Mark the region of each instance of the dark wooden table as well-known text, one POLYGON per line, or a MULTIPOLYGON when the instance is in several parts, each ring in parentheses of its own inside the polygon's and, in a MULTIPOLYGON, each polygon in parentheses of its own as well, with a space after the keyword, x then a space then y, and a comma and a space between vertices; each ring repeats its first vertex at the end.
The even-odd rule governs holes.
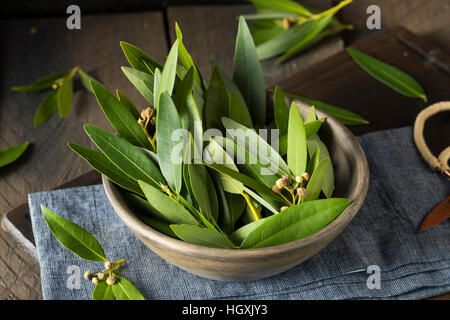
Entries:
MULTIPOLYGON (((196 6, 168 7, 165 11, 87 16, 83 16, 81 31, 69 31, 65 26, 65 18, 14 20, 0 21, 0 119, 0 149, 27 140, 32 141, 32 147, 13 165, 0 169, 0 216, 25 201, 27 193, 51 189, 89 170, 88 166, 64 145, 68 141, 86 145, 92 145, 82 130, 82 124, 88 122, 104 127, 109 126, 92 95, 78 89, 74 98, 74 107, 69 117, 63 120, 55 117, 36 129, 32 125, 33 114, 43 95, 27 96, 10 91, 10 86, 27 84, 32 80, 49 73, 78 65, 97 78, 111 90, 120 88, 140 107, 145 107, 145 102, 132 87, 120 70, 120 65, 127 65, 118 43, 122 40, 135 44, 160 61, 164 61, 169 45, 174 39, 173 24, 178 21, 184 34, 183 40, 204 74, 209 77, 208 67, 209 54, 213 54, 226 71, 231 72, 235 33, 237 29, 236 15, 253 11, 249 5, 234 5, 229 6, 196 6), (32 34, 30 29, 35 27, 36 33, 32 34)), ((19 247, 7 232, 0 231, 0 299, 41 299, 39 267, 35 261, 19 247)), ((449 14, 442 10, 442 1, 407 1, 416 9, 411 11, 398 1, 378 1, 384 12, 389 13, 385 23, 392 24, 398 22, 408 25, 415 19, 420 22, 412 24, 414 31, 427 35, 443 47, 448 46, 450 35, 442 31, 449 28, 449 14), (429 13, 437 13, 442 19, 435 19, 429 13), (421 22, 426 30, 421 29, 421 22)), ((292 60, 276 69, 271 60, 263 63, 267 85, 277 82, 289 75, 342 50, 345 45, 340 37, 333 37, 301 57, 292 60)), ((342 18, 358 27, 354 34, 343 35, 349 43, 370 33, 365 27, 365 9, 370 1, 359 1, 343 11, 342 18)), ((332 0, 308 1, 316 6, 328 7, 332 0)), ((282 84, 289 90, 289 81, 282 84)))

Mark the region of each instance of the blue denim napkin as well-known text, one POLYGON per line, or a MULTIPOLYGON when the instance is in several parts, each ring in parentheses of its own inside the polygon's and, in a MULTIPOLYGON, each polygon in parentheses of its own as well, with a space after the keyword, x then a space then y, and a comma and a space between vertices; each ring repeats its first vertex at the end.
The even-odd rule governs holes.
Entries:
POLYGON ((129 230, 116 215, 108 201, 101 185, 29 194, 29 205, 40 264, 43 294, 44 299, 90 299, 94 284, 83 279, 78 281, 86 270, 99 271, 103 266, 99 263, 84 261, 61 246, 51 233, 40 213, 40 204, 84 227, 94 235, 104 247, 109 258, 117 260, 124 257, 128 259, 121 270, 122 274, 136 285, 147 299, 365 299, 378 298, 401 299, 418 299, 450 292, 450 221, 446 221, 424 232, 418 232, 417 228, 426 214, 450 193, 450 181, 442 175, 431 171, 417 152, 412 139, 412 129, 408 127, 367 134, 359 138, 368 158, 370 169, 370 185, 368 194, 363 206, 349 226, 328 246, 304 263, 279 275, 256 281, 236 283, 215 281, 201 278, 184 271, 170 264, 145 247, 129 230), (380 281, 377 283, 373 268, 380 270, 380 281))

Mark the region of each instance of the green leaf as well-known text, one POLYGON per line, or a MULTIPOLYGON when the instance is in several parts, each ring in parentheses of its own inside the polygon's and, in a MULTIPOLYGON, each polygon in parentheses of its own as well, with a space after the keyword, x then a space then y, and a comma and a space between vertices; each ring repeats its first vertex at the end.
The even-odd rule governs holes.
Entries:
MULTIPOLYGON (((319 158, 319 162, 320 162, 327 158, 331 159, 330 155, 326 146, 320 139, 316 134, 307 139, 308 151, 310 155, 313 155, 318 148, 320 151, 319 158)), ((327 198, 331 197, 334 190, 334 174, 332 164, 330 160, 327 165, 327 170, 326 168, 325 177, 322 186, 322 190, 324 194, 327 198)))
POLYGON ((317 117, 314 104, 309 109, 307 115, 304 120, 305 126, 310 123, 314 121, 316 121, 317 117))
POLYGON ((134 117, 129 111, 127 107, 121 102, 101 84, 95 81, 91 81, 91 86, 95 96, 102 110, 113 127, 117 130, 118 134, 132 144, 146 148, 151 149, 152 147, 146 135, 134 117))
POLYGON ((241 147, 247 150, 250 154, 258 159, 263 165, 270 165, 271 171, 276 172, 279 170, 284 174, 288 174, 289 169, 286 163, 278 153, 271 147, 269 143, 256 133, 256 131, 248 128, 228 118, 222 118, 222 122, 225 128, 229 130, 228 133, 233 134, 230 130, 234 130, 235 135, 232 137, 241 147))
POLYGON ((289 96, 301 100, 314 106, 326 112, 344 124, 352 125, 367 124, 370 123, 360 116, 350 111, 334 106, 328 104, 323 102, 302 97, 293 94, 287 93, 285 94, 289 96))
POLYGON ((197 220, 181 205, 174 200, 151 185, 139 180, 139 184, 151 206, 162 216, 165 217, 165 220, 170 223, 193 224, 197 224, 197 220))
POLYGON ((56 239, 66 248, 86 260, 103 262, 101 261, 108 261, 102 247, 96 239, 87 231, 78 225, 66 219, 59 216, 45 207, 41 203, 41 211, 45 220, 56 239))
POLYGON ((161 74, 160 69, 156 68, 154 73, 153 84, 153 92, 156 93, 158 92, 159 85, 161 80, 161 74))
POLYGON ((229 118, 247 127, 253 127, 251 116, 249 113, 247 108, 243 102, 234 92, 230 92, 229 101, 229 118))
POLYGON ((295 102, 293 102, 290 108, 289 114, 288 137, 287 158, 288 164, 294 176, 300 176, 304 173, 306 169, 307 157, 307 150, 306 137, 305 130, 302 117, 298 108, 295 102))
POLYGON ((149 70, 147 66, 151 68, 153 72, 155 68, 162 69, 162 66, 157 62, 144 53, 143 51, 135 46, 125 42, 121 40, 120 45, 130 65, 135 69, 144 72, 148 72, 149 70))
POLYGON ((408 97, 420 98, 427 102, 427 98, 421 85, 416 80, 406 73, 390 65, 352 48, 347 48, 347 51, 358 65, 373 77, 394 90, 408 97))
POLYGON ((268 219, 249 234, 241 244, 241 248, 252 248, 267 247, 286 243, 307 237, 323 228, 333 221, 336 217, 340 215, 350 202, 348 199, 340 198, 334 198, 332 199, 325 199, 305 202, 298 205, 292 206, 275 215, 268 219))
POLYGON ((135 120, 139 119, 140 115, 140 113, 139 112, 131 101, 121 90, 117 89, 116 92, 117 96, 119 100, 128 110, 133 116, 135 120))
POLYGON ((131 178, 135 180, 142 180, 158 188, 161 183, 165 184, 165 181, 159 170, 156 166, 138 147, 134 146, 127 141, 98 127, 86 124, 85 126, 85 130, 90 138, 97 146, 111 161, 131 178))
POLYGON ((155 103, 155 107, 158 112, 159 105, 159 100, 162 93, 167 92, 169 96, 173 94, 172 93, 177 73, 178 49, 178 40, 176 40, 172 46, 171 50, 170 50, 168 55, 163 69, 162 70, 160 83, 158 87, 158 92, 154 94, 156 94, 155 103))
POLYGON ((58 89, 50 92, 42 102, 39 106, 34 116, 33 123, 34 127, 36 127, 42 124, 43 123, 55 113, 58 109, 58 103, 57 99, 58 93, 58 89))
POLYGON ((130 177, 112 162, 106 155, 101 152, 95 151, 85 147, 71 143, 68 143, 69 148, 71 149, 84 159, 88 164, 100 173, 105 176, 111 181, 117 185, 127 190, 134 192, 138 194, 143 195, 143 194, 136 180, 135 180, 130 177))
POLYGON ((170 226, 176 235, 181 239, 186 242, 194 244, 208 247, 219 248, 232 248, 234 247, 231 241, 218 232, 213 231, 207 228, 204 228, 196 225, 180 224, 175 224, 170 226))
POLYGON ((113 292, 116 297, 117 300, 146 300, 143 296, 139 291, 131 282, 124 278, 116 275, 116 281, 117 281, 112 287, 113 292))
POLYGON ((226 88, 228 95, 232 93, 239 98, 242 103, 242 105, 244 105, 246 110, 246 114, 251 118, 250 113, 246 104, 246 102, 240 90, 230 77, 221 69, 219 65, 215 64, 214 63, 214 67, 212 67, 212 69, 216 68, 226 88))
POLYGON ((60 117, 63 118, 67 116, 70 112, 72 107, 73 91, 73 81, 71 76, 68 76, 64 78, 63 77, 62 84, 58 89, 57 98, 59 113, 60 117))
POLYGON ((240 246, 245 238, 254 230, 258 227, 263 223, 264 223, 267 218, 263 218, 252 222, 245 225, 238 229, 230 235, 230 240, 232 240, 234 244, 240 246))
POLYGON ((315 170, 318 166, 320 162, 319 159, 320 153, 320 149, 318 148, 317 147, 313 155, 311 157, 310 155, 310 160, 308 162, 306 172, 311 176, 314 172, 315 170))
POLYGON ((94 291, 93 292, 93 300, 116 300, 116 298, 113 292, 112 287, 105 282, 107 281, 100 281, 95 287, 94 291))
POLYGON ((26 86, 20 86, 12 87, 12 91, 17 91, 25 93, 30 93, 42 91, 51 88, 53 84, 58 82, 67 76, 71 73, 71 69, 70 71, 60 72, 50 74, 34 82, 30 85, 26 86))
POLYGON ((330 161, 327 157, 321 161, 315 169, 311 176, 306 188, 306 194, 302 198, 302 202, 304 202, 318 199, 320 194, 328 165, 330 161))
POLYGON ((0 150, 0 167, 6 166, 7 165, 17 160, 24 152, 27 148, 29 144, 29 142, 27 141, 23 143, 16 146, 10 147, 3 150, 0 150))
POLYGON ((255 46, 249 30, 244 18, 241 16, 239 19, 239 26, 236 41, 233 72, 233 80, 242 94, 244 98, 255 123, 260 124, 264 124, 266 120, 266 96, 264 78, 261 65, 258 59, 255 46))
POLYGON ((246 203, 244 198, 242 196, 234 194, 226 193, 225 196, 228 204, 229 214, 230 215, 231 231, 235 230, 234 229, 234 226, 237 220, 239 219, 243 212, 245 208, 246 203))
POLYGON ((206 128, 222 129, 223 126, 221 121, 222 117, 229 117, 229 101, 227 91, 224 83, 223 82, 217 69, 215 68, 211 74, 211 78, 209 82, 209 86, 206 92, 205 108, 204 112, 205 114, 206 128))
MULTIPOLYGON (((312 136, 317 133, 321 126, 322 122, 321 120, 317 120, 307 123, 306 124, 306 120, 304 121, 305 125, 304 126, 306 139, 312 136)), ((279 138, 278 146, 279 148, 279 154, 282 156, 286 154, 287 153, 288 141, 288 135, 286 134, 279 138)))
POLYGON ((78 68, 78 72, 80 76, 81 83, 86 90, 93 93, 92 86, 91 88, 90 82, 92 81, 96 81, 93 77, 83 71, 84 70, 79 69, 78 68))
POLYGON ((192 58, 188 52, 182 41, 182 35, 181 31, 177 22, 175 22, 175 29, 176 35, 178 42, 178 57, 182 65, 188 70, 192 68, 194 73, 195 80, 198 84, 203 85, 203 81, 197 67, 196 66, 192 58))
POLYGON ((165 91, 161 97, 159 111, 157 112, 156 131, 157 152, 158 160, 162 173, 169 185, 178 192, 181 190, 182 182, 182 161, 183 157, 182 153, 183 149, 183 143, 184 137, 179 135, 176 141, 172 140, 172 135, 177 129, 179 132, 182 127, 176 108, 170 96, 165 91))
POLYGON ((205 166, 200 164, 187 164, 192 190, 197 203, 200 209, 200 212, 206 216, 209 221, 217 221, 218 215, 218 201, 215 188, 212 180, 205 166))
POLYGON ((281 13, 285 13, 298 14, 302 16, 310 16, 311 12, 305 7, 296 2, 288 0, 249 0, 260 10, 266 10, 273 11, 281 13))
POLYGON ((265 13, 247 14, 242 16, 247 20, 253 20, 251 21, 258 20, 275 19, 294 18, 298 18, 302 16, 298 14, 281 13, 277 12, 263 12, 265 13))
POLYGON ((284 32, 286 32, 284 28, 280 26, 273 26, 275 27, 262 28, 264 29, 257 30, 252 32, 252 34, 255 44, 257 47, 263 43, 278 36, 284 32))
POLYGON ((287 134, 288 130, 289 114, 289 109, 286 103, 284 95, 279 86, 275 86, 274 99, 274 113, 275 121, 280 133, 280 136, 283 135, 287 134))
POLYGON ((281 63, 285 61, 300 52, 304 48, 310 44, 327 26, 330 22, 332 18, 332 15, 326 15, 320 18, 321 19, 306 22, 304 31, 297 39, 296 44, 288 49, 277 61, 277 63, 281 63))
POLYGON ((148 73, 137 70, 127 67, 121 67, 121 68, 125 75, 129 80, 144 97, 150 104, 154 105, 154 101, 153 84, 153 75, 148 73))

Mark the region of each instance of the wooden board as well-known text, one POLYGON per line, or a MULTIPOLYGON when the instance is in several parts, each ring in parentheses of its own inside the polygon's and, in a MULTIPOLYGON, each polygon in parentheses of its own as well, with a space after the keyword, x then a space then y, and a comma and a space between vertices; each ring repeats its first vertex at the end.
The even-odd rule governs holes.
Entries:
MULTIPOLYGON (((71 68, 78 65, 98 79, 111 90, 120 88, 140 107, 146 106, 144 101, 122 73, 120 67, 127 64, 119 45, 121 39, 137 45, 162 62, 168 52, 162 12, 147 12, 130 14, 83 16, 81 30, 67 30, 65 18, 58 18, 0 21, 0 69, 2 73, 0 77, 0 149, 29 140, 32 144, 22 157, 11 166, 0 168, 0 216, 26 200, 27 193, 48 190, 91 170, 82 159, 69 150, 65 144, 69 141, 90 146, 90 140, 83 131, 82 124, 88 122, 105 128, 109 125, 93 96, 83 90, 78 90, 74 97, 74 107, 69 117, 61 121, 56 115, 43 125, 34 129, 32 124, 34 112, 45 95, 39 94, 26 95, 9 90, 13 86, 27 84, 47 74, 71 68), (33 34, 29 31, 33 28, 37 31, 33 34)), ((11 237, 2 231, 0 235, 0 299, 11 298, 39 298, 40 292, 39 267, 23 250, 18 247, 11 237), (32 282, 27 280, 35 278, 39 280, 32 282)))
MULTIPOLYGON (((212 54, 219 65, 230 75, 232 74, 234 50, 238 23, 238 16, 242 14, 255 13, 254 7, 249 5, 237 5, 233 6, 191 6, 169 7, 167 11, 170 38, 172 42, 176 39, 174 25, 177 21, 183 33, 183 40, 188 50, 193 57, 205 79, 208 80, 210 76, 209 58, 212 54)), ((266 84, 270 85, 279 81, 288 75, 301 70, 330 56, 340 51, 344 46, 340 36, 335 36, 320 43, 311 50, 306 51, 300 55, 280 65, 275 64, 276 58, 263 61, 262 63, 266 84)), ((303 1, 302 4, 309 4, 317 8, 325 9, 331 7, 331 0, 317 0, 313 1, 303 1)))
MULTIPOLYGON (((416 114, 425 104, 419 100, 402 96, 374 80, 353 63, 349 56, 345 52, 341 52, 280 82, 284 90, 347 107, 353 111, 361 113, 372 122, 369 126, 350 127, 357 134, 381 129, 398 127, 411 124, 416 114)), ((355 43, 355 47, 399 67, 421 81, 431 102, 450 99, 447 89, 450 85, 450 58, 421 38, 401 28, 395 28, 388 31, 376 34, 371 37, 355 43)), ((437 126, 427 136, 435 147, 448 138, 441 133, 448 132, 449 119, 444 116, 435 121, 437 126)), ((22 227, 27 224, 26 216, 27 210, 22 210, 21 213, 15 212, 8 216, 9 221, 21 221, 22 227)), ((438 298, 450 298, 450 294, 438 298)))

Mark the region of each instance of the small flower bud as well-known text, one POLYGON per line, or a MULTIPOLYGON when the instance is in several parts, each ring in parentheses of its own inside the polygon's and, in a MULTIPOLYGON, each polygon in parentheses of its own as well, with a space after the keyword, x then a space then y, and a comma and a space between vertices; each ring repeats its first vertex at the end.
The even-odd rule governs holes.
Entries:
POLYGON ((275 184, 272 188, 272 191, 275 193, 279 193, 280 192, 280 188, 276 185, 275 184))
POLYGON ((282 208, 281 206, 280 212, 281 212, 288 208, 287 206, 283 206, 282 208))
POLYGON ((108 269, 108 270, 113 268, 113 264, 112 263, 108 261, 109 262, 105 262, 105 268, 108 269))
POLYGON ((287 185, 291 182, 291 178, 287 175, 285 175, 284 177, 283 175, 283 180, 285 184, 286 185, 287 185))
POLYGON ((58 84, 57 83, 53 83, 51 87, 53 90, 57 89, 58 88, 58 84))
POLYGON ((105 274, 101 272, 100 271, 97 275, 97 276, 99 280, 103 280, 105 278, 105 274))
POLYGON ((93 275, 90 271, 86 271, 84 275, 84 277, 86 280, 90 280, 92 279, 93 275))
POLYGON ((301 176, 302 179, 306 181, 309 181, 310 176, 309 175, 307 172, 304 172, 301 176))
POLYGON ((115 276, 110 276, 106 279, 106 282, 108 285, 112 285, 116 283, 116 279, 115 276))
POLYGON ((297 183, 301 183, 303 180, 301 176, 297 176, 296 175, 295 180, 297 183))
POLYGON ((276 182, 276 186, 280 189, 284 188, 286 185, 286 184, 283 178, 279 178, 276 182))
POLYGON ((99 281, 98 277, 94 277, 93 276, 92 281, 94 284, 98 284, 99 282, 99 281))
POLYGON ((155 117, 154 116, 150 119, 150 123, 153 127, 155 125, 156 121, 155 117))
POLYGON ((138 118, 137 122, 143 130, 144 128, 145 130, 145 120, 139 119, 138 118))
POLYGON ((301 197, 306 193, 306 189, 302 187, 303 188, 298 188, 297 190, 297 194, 301 197))
POLYGON ((141 116, 142 119, 145 120, 151 116, 151 108, 148 107, 148 108, 143 109, 140 116, 141 116))

